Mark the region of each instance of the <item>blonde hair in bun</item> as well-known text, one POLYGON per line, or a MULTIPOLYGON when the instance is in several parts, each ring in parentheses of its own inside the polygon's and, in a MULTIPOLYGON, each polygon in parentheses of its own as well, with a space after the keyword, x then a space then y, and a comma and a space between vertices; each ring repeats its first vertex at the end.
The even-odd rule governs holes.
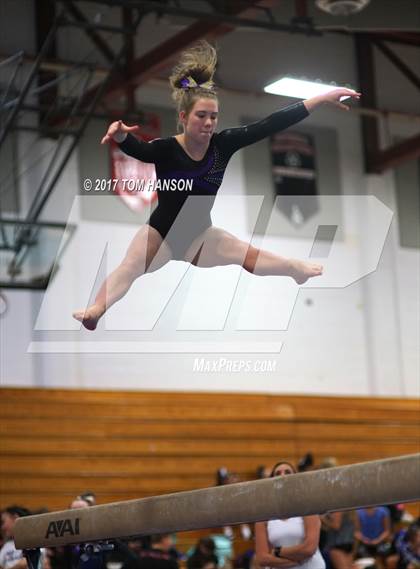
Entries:
POLYGON ((213 79, 217 62, 217 56, 216 49, 205 40, 201 40, 190 48, 181 53, 180 60, 173 69, 169 79, 172 90, 172 96, 176 103, 178 114, 183 110, 187 116, 197 100, 201 98, 209 98, 217 101, 217 95, 215 86, 213 79))

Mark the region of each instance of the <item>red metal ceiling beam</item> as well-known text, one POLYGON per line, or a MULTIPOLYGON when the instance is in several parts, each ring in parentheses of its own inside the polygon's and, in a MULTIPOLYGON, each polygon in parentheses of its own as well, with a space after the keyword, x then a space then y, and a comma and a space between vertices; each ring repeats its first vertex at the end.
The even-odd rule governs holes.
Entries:
MULTIPOLYGON (((369 37, 364 34, 357 34, 355 37, 356 59, 359 83, 360 90, 362 94, 361 101, 362 105, 373 109, 377 109, 376 87, 374 59, 372 43, 369 37)), ((379 137, 377 121, 377 117, 362 116, 361 121, 362 138, 364 153, 364 159, 365 171, 369 173, 373 171, 373 162, 379 151, 379 137)))
MULTIPOLYGON (((103 55, 107 61, 111 63, 114 59, 115 55, 113 51, 106 41, 93 29, 86 28, 85 32, 94 44, 103 55)), ((89 21, 80 9, 76 6, 75 6, 71 0, 66 0, 64 4, 67 10, 72 16, 76 22, 88 24, 89 21)))
MULTIPOLYGON (((379 137, 377 121, 377 117, 362 116, 361 121, 362 134, 366 172, 380 174, 389 169, 394 168, 406 161, 420 157, 420 134, 381 151, 379 145, 379 137)), ((376 109, 376 87, 373 45, 377 45, 384 53, 398 68, 405 75, 418 87, 418 78, 390 49, 370 35, 362 34, 356 34, 355 40, 360 89, 362 93, 362 103, 368 107, 376 109)))
POLYGON ((420 47, 420 33, 412 32, 406 32, 392 31, 390 30, 386 32, 371 32, 366 34, 373 40, 377 40, 391 42, 419 47, 420 47))
POLYGON ((372 164, 372 170, 376 173, 380 174, 391 168, 395 168, 404 162, 409 160, 413 160, 420 157, 420 134, 419 134, 395 145, 378 153, 372 164))
MULTIPOLYGON (((182 32, 171 38, 134 61, 131 67, 131 83, 139 86, 157 75, 164 70, 174 62, 180 52, 194 42, 204 37, 211 39, 225 34, 233 30, 233 26, 225 24, 217 24, 206 22, 197 22, 182 32)), ((114 96, 122 91, 124 87, 117 81, 110 85, 106 95, 108 97, 114 96)))
POLYGON ((375 45, 397 68, 414 86, 420 89, 420 77, 415 74, 410 67, 406 64, 385 44, 381 41, 373 40, 375 45))
MULTIPOLYGON (((124 73, 126 78, 126 87, 125 91, 126 105, 127 112, 132 112, 135 107, 135 87, 129 82, 131 66, 134 60, 135 49, 134 44, 134 35, 126 35, 124 39, 126 46, 124 73)), ((133 28, 134 24, 133 9, 129 7, 122 7, 122 15, 124 28, 133 28)))
MULTIPOLYGON (((35 24, 37 51, 39 52, 47 37, 50 29, 53 25, 56 11, 54 2, 50 0, 45 2, 40 2, 35 4, 35 24)), ((39 101, 41 105, 52 106, 57 98, 58 94, 58 86, 54 85, 39 94, 39 101)), ((39 70, 38 81, 39 87, 54 80, 57 76, 55 72, 48 70, 41 69, 39 70)), ((50 57, 56 57, 57 43, 54 37, 51 42, 47 55, 50 57)), ((47 115, 47 111, 40 114, 41 123, 47 115)))
POLYGON ((296 17, 299 18, 306 18, 308 17, 307 8, 307 1, 305 0, 295 0, 295 5, 296 17))
MULTIPOLYGON (((137 87, 154 77, 173 63, 181 51, 196 41, 204 37, 211 39, 222 36, 234 30, 235 26, 229 24, 205 20, 197 22, 172 37, 134 61, 131 66, 129 79, 120 75, 115 76, 109 83, 103 99, 109 99, 125 93, 127 88, 127 82, 134 87, 137 87)), ((268 3, 257 0, 249 0, 245 5, 243 1, 233 6, 230 13, 237 16, 258 5, 268 3)), ((90 104, 101 85, 97 85, 87 91, 83 97, 81 107, 90 104)), ((55 120, 53 124, 57 124, 66 117, 64 116, 55 120)))

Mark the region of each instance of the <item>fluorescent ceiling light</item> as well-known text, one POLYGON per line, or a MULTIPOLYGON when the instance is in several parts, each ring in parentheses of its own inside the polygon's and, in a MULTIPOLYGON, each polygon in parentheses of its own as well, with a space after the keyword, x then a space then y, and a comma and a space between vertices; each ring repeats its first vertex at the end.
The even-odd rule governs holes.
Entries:
MULTIPOLYGON (((285 77, 264 87, 264 91, 271 94, 280 95, 297 98, 306 99, 329 92, 342 87, 325 84, 319 82, 315 82, 285 77)), ((350 97, 342 97, 341 100, 346 99, 350 97)))

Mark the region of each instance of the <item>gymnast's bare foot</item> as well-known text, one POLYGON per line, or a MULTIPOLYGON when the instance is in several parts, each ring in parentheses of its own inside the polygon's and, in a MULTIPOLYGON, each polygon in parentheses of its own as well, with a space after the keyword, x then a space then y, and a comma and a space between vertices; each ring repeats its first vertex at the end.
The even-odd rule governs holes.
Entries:
POLYGON ((82 323, 85 328, 91 331, 95 330, 98 322, 101 317, 105 311, 99 306, 94 304, 88 308, 84 311, 77 311, 73 313, 73 317, 77 320, 82 323))
POLYGON ((317 276, 321 276, 323 272, 323 267, 322 265, 305 262, 294 259, 289 259, 289 268, 288 275, 292 277, 295 280, 297 284, 301 284, 305 283, 308 279, 317 276))

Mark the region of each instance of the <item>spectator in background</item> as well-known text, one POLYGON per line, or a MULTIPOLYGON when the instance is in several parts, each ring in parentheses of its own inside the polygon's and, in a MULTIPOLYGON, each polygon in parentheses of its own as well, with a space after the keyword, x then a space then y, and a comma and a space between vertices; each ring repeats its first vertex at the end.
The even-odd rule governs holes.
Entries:
MULTIPOLYGON (((328 527, 326 523, 322 523, 320 533, 319 547, 326 562, 328 569, 332 569, 332 567, 329 556, 329 552, 327 548, 328 527)), ((339 466, 336 457, 329 456, 324 458, 315 469, 325 469, 339 466)), ((322 522, 325 520, 321 517, 322 522)))
MULTIPOLYGON (((46 559, 44 563, 44 569, 78 569, 82 562, 80 561, 81 555, 81 550, 79 546, 74 546, 68 545, 54 548, 50 548, 46 549, 46 559)), ((90 507, 89 503, 83 496, 85 495, 79 495, 69 505, 69 509, 81 509, 90 507)))
POLYGON ((338 466, 338 462, 336 458, 331 456, 323 459, 319 465, 318 468, 319 469, 333 468, 338 466))
POLYGON ((84 492, 84 493, 77 497, 78 498, 76 499, 83 500, 90 506, 95 506, 96 504, 96 496, 94 492, 88 491, 84 492))
POLYGON ((114 547, 112 550, 105 552, 101 569, 111 569, 116 566, 119 569, 140 569, 139 548, 137 542, 125 542, 124 540, 116 539, 112 541, 114 547))
MULTIPOLYGON (((242 482, 238 474, 234 472, 229 472, 226 467, 222 467, 217 470, 217 485, 225 485, 237 483, 242 482)), ((252 537, 252 530, 248 524, 240 524, 239 528, 242 539, 246 540, 250 540, 252 537)), ((234 540, 234 529, 230 526, 224 526, 223 531, 224 535, 229 539, 234 540)))
MULTIPOLYGON (((267 566, 273 568, 286 568, 299 567, 299 569, 325 569, 325 563, 318 548, 321 524, 319 516, 313 516, 297 517, 286 519, 271 520, 267 522, 260 522, 255 524, 256 551, 256 561, 259 566, 267 566)), ((271 476, 284 476, 296 474, 295 466, 287 462, 281 461, 272 468, 271 476)))
POLYGON ((384 567, 384 559, 390 553, 391 525, 390 515, 388 509, 384 507, 372 507, 358 510, 355 520, 355 531, 354 536, 359 542, 358 557, 373 557, 379 567, 384 567))
POLYGON ((324 548, 328 555, 331 565, 333 569, 351 569, 353 564, 354 534, 355 529, 352 514, 349 512, 332 512, 322 516, 322 521, 325 531, 325 543, 324 548))
POLYGON ((313 455, 311 452, 307 452, 298 462, 297 469, 298 472, 304 472, 308 471, 313 470, 314 466, 314 460, 313 455))
POLYGON ((399 504, 394 504, 386 505, 386 507, 389 511, 391 520, 391 527, 393 531, 399 527, 402 522, 406 526, 410 525, 414 522, 414 518, 406 509, 405 504, 401 503, 399 504))
POLYGON ((263 465, 261 465, 257 467, 256 476, 257 479, 265 479, 270 477, 271 473, 271 468, 263 465))
POLYGON ((215 544, 212 538, 208 537, 204 537, 199 540, 191 556, 187 560, 187 569, 216 569, 218 565, 218 559, 215 552, 216 550, 215 544))
POLYGON ((0 569, 27 569, 27 563, 22 550, 17 550, 13 541, 14 529, 17 518, 30 515, 29 510, 20 506, 14 505, 6 508, 1 515, 1 528, 5 541, 0 550, 0 569))
POLYGON ((171 552, 173 545, 172 535, 168 534, 150 535, 150 548, 146 549, 141 549, 139 552, 139 569, 178 569, 178 563, 171 552))
POLYGON ((81 509, 90 507, 89 503, 85 500, 79 496, 71 502, 69 506, 71 510, 72 509, 81 509))
POLYGON ((420 525, 412 524, 406 530, 402 530, 397 536, 394 543, 396 553, 386 559, 386 569, 420 569, 420 525))

